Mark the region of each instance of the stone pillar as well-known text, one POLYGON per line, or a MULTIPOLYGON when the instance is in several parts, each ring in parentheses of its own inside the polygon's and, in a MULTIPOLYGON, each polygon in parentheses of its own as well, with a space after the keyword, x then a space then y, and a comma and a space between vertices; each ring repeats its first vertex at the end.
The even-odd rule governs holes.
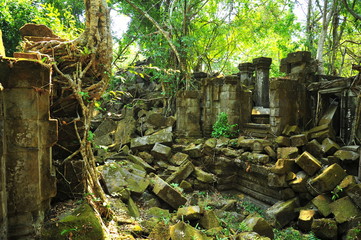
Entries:
MULTIPOLYGON (((231 124, 235 124, 239 125, 240 119, 240 100, 241 88, 239 84, 239 80, 238 77, 230 76, 226 76, 223 80, 223 82, 220 89, 220 95, 219 99, 220 103, 219 110, 218 112, 223 112, 227 113, 228 117, 228 122, 231 124)), ((217 114, 216 117, 218 116, 217 114)))
POLYGON ((256 75, 255 82, 254 96, 255 106, 259 106, 261 107, 268 108, 269 106, 269 74, 270 66, 272 62, 272 58, 261 57, 259 58, 253 59, 253 63, 255 68, 256 75))
POLYGON ((56 195, 55 174, 52 166, 51 147, 57 140, 57 121, 50 119, 49 110, 49 96, 51 81, 50 77, 51 71, 50 66, 41 63, 37 61, 6 59, 3 58, 0 62, 0 73, 6 76, 1 78, 1 83, 4 87, 3 94, 0 104, 3 107, 4 111, 0 121, 4 123, 2 129, 3 133, 2 138, 4 146, 3 151, 6 161, 6 181, 8 197, 7 202, 8 228, 8 238, 13 239, 32 239, 31 237, 39 228, 43 221, 45 212, 50 206, 50 199, 56 195))
MULTIPOLYGON (((4 121, 0 119, 0 239, 8 239, 7 236, 7 230, 8 226, 7 219, 7 202, 6 181, 6 167, 5 162, 3 137, 4 135, 4 121)), ((0 104, 0 118, 3 119, 4 114, 3 110, 3 106, 4 105, 0 104)), ((3 93, 0 89, 0 102, 4 101, 3 100, 3 93)), ((0 72, 0 82, 2 82, 2 78, 5 77, 0 72)))
POLYGON ((178 91, 176 100, 177 112, 177 133, 179 136, 194 137, 202 137, 200 122, 201 117, 200 114, 200 91, 188 91, 178 91))
POLYGON ((240 80, 241 84, 248 86, 253 85, 253 75, 255 68, 254 70, 254 66, 252 63, 246 62, 248 63, 240 63, 238 66, 239 72, 240 70, 239 76, 240 74, 240 80))

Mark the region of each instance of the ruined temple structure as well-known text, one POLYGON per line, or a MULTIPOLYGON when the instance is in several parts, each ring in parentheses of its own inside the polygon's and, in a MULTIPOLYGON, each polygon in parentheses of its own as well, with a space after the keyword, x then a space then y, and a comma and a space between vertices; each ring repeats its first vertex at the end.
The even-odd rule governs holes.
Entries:
POLYGON ((240 130, 244 135, 255 138, 273 138, 281 134, 287 126, 296 125, 304 131, 317 127, 323 126, 322 134, 328 134, 344 144, 360 144, 361 135, 360 122, 360 98, 356 96, 360 94, 360 79, 359 75, 349 78, 321 75, 317 75, 318 62, 311 58, 310 52, 301 51, 288 54, 287 58, 281 60, 280 72, 286 73, 286 77, 269 79, 269 70, 273 59, 262 57, 254 59, 252 63, 241 63, 238 67, 240 72, 236 75, 206 78, 202 79, 202 86, 200 91, 180 91, 177 96, 177 131, 180 136, 199 137, 209 137, 219 112, 227 112, 230 124, 238 124, 240 130))
POLYGON ((52 165, 52 155, 51 148, 57 139, 57 120, 50 119, 49 108, 50 103, 49 99, 51 80, 51 67, 39 61, 22 58, 4 58, 0 56, 0 144, 0 239, 32 239, 43 222, 45 211, 50 208, 50 199, 56 195, 56 184, 55 171, 52 165))

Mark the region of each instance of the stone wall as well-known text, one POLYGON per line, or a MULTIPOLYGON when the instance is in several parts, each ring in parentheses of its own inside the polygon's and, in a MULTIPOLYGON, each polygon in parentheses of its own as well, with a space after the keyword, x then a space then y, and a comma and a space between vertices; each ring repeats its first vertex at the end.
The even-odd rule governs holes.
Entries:
POLYGON ((56 195, 55 178, 55 173, 52 166, 51 147, 57 140, 57 121, 50 119, 49 110, 49 96, 51 81, 51 67, 40 62, 21 59, 2 58, 0 62, 0 82, 3 87, 0 98, 1 115, 0 120, 2 150, 1 161, 2 169, 6 169, 0 175, 6 181, 2 181, 0 196, 8 206, 2 204, 2 232, 6 229, 5 225, 7 220, 8 239, 31 239, 43 222, 45 212, 50 206, 50 199, 56 195), (6 184, 6 192, 4 192, 4 184, 6 184))

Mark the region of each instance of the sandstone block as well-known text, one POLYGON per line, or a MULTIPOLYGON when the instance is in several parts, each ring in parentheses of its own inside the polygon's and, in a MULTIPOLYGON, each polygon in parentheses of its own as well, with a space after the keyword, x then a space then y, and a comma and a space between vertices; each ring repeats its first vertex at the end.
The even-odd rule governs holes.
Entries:
POLYGON ((196 229, 190 225, 185 223, 182 221, 181 221, 176 224, 171 226, 170 226, 169 230, 171 239, 174 240, 189 240, 193 239, 204 240, 209 240, 212 238, 207 237, 205 233, 201 232, 201 231, 196 229))
POLYGON ((297 167, 294 159, 278 159, 274 166, 270 168, 270 170, 272 173, 279 174, 285 174, 289 172, 293 171, 298 168, 297 167))
POLYGON ((354 161, 359 160, 360 157, 359 154, 353 151, 345 150, 337 150, 334 154, 334 156, 338 158, 342 161, 354 161))
POLYGON ((186 161, 183 165, 179 166, 177 171, 176 171, 169 176, 166 180, 166 182, 171 183, 179 183, 183 180, 184 180, 193 172, 194 168, 193 164, 189 161, 186 161))
POLYGON ((181 152, 178 152, 172 156, 169 161, 171 163, 175 165, 180 165, 189 159, 189 155, 181 152))
POLYGON ((275 238, 274 237, 273 229, 270 225, 264 218, 254 215, 250 214, 252 215, 247 216, 245 220, 243 220, 243 223, 251 230, 249 231, 255 232, 262 236, 268 237, 271 239, 275 238))
POLYGON ((172 135, 171 129, 167 128, 157 132, 156 134, 131 139, 131 149, 141 150, 142 149, 148 149, 152 148, 154 144, 159 143, 164 144, 168 144, 172 143, 173 133, 172 135))
POLYGON ((183 150, 192 158, 198 158, 202 156, 202 144, 200 144, 196 145, 192 143, 183 150))
POLYGON ((155 174, 151 174, 152 177, 153 191, 156 195, 175 209, 179 208, 180 206, 186 204, 187 200, 180 192, 176 190, 172 187, 166 182, 156 175, 155 174))
POLYGON ((215 138, 211 138, 206 140, 203 146, 203 153, 207 154, 208 155, 212 155, 214 154, 217 143, 217 139, 215 138))
POLYGON ((301 132, 300 128, 296 125, 292 125, 292 126, 287 125, 284 130, 283 129, 282 135, 289 136, 287 137, 294 135, 300 134, 301 132))
POLYGON ((202 227, 206 229, 210 229, 220 227, 220 222, 213 210, 208 210, 210 211, 205 211, 199 222, 202 227))
POLYGON ((315 212, 314 210, 310 210, 306 209, 308 210, 301 210, 299 215, 297 224, 300 229, 306 232, 309 232, 311 229, 312 222, 315 214, 315 212))
POLYGON ((165 145, 159 143, 155 143, 151 151, 151 153, 154 157, 157 161, 157 159, 166 160, 170 157, 171 153, 171 148, 165 145))
POLYGON ((344 169, 342 169, 339 164, 334 164, 330 166, 323 170, 321 174, 314 178, 309 182, 310 187, 308 188, 311 194, 316 196, 316 195, 330 191, 334 189, 347 175, 344 169))
POLYGON ((217 179, 215 175, 211 173, 208 173, 202 170, 201 168, 197 167, 194 170, 194 174, 197 180, 198 180, 205 183, 213 183, 217 181, 217 179))
POLYGON ((288 137, 282 136, 278 136, 277 138, 276 136, 275 142, 279 145, 277 146, 284 147, 289 147, 291 145, 290 140, 290 138, 288 137))
POLYGON ((346 190, 346 193, 359 208, 361 208, 361 184, 356 184, 350 187, 346 190))
POLYGON ((338 228, 337 224, 335 220, 331 219, 321 218, 323 219, 314 219, 311 227, 311 231, 319 238, 322 239, 335 240, 339 239, 337 238, 338 232, 338 228))
POLYGON ((343 223, 355 217, 360 214, 359 211, 356 206, 351 200, 349 196, 341 198, 335 201, 330 204, 331 211, 334 215, 337 222, 338 223, 343 223))
POLYGON ((300 147, 306 145, 308 142, 307 136, 304 134, 297 134, 299 135, 294 135, 290 137, 291 145, 293 147, 300 147))
POLYGON ((277 148, 277 158, 280 159, 289 159, 296 158, 298 155, 298 151, 299 151, 297 147, 281 147, 277 148))
POLYGON ((271 173, 269 173, 267 178, 268 182, 268 186, 273 187, 288 187, 288 185, 285 179, 286 175, 282 175, 271 173))
POLYGON ((181 220, 198 220, 200 219, 202 214, 199 206, 187 206, 189 207, 184 207, 178 208, 177 213, 177 218, 181 220))
POLYGON ((133 155, 129 154, 128 156, 128 160, 129 160, 134 163, 141 166, 146 170, 147 170, 147 172, 155 171, 156 170, 140 157, 133 155))
POLYGON ((290 222, 298 216, 295 212, 295 210, 299 205, 297 198, 294 198, 287 201, 278 202, 266 210, 266 214, 273 220, 275 225, 277 228, 281 228, 285 226, 290 222))
POLYGON ((333 155, 336 151, 340 149, 340 146, 335 142, 329 138, 325 138, 322 142, 322 146, 323 152, 327 155, 333 155))
POLYGON ((313 140, 307 143, 305 147, 305 151, 309 152, 311 154, 317 158, 319 158, 323 155, 323 151, 322 146, 316 139, 313 139, 313 140))
POLYGON ((326 196, 327 195, 322 194, 317 196, 313 199, 312 198, 312 203, 316 206, 319 212, 325 217, 329 216, 331 213, 331 209, 329 205, 331 203, 331 199, 326 196))
POLYGON ((307 181, 309 178, 309 176, 303 171, 298 171, 296 175, 296 179, 293 180, 289 182, 289 186, 291 187, 293 191, 300 193, 308 192, 307 185, 307 181))
POLYGON ((305 172, 311 176, 315 174, 317 171, 321 169, 321 163, 316 158, 306 151, 305 150, 296 160, 296 164, 298 164, 305 172))
POLYGON ((256 153, 252 153, 252 159, 253 161, 251 162, 262 164, 267 164, 269 161, 269 156, 265 154, 256 153))

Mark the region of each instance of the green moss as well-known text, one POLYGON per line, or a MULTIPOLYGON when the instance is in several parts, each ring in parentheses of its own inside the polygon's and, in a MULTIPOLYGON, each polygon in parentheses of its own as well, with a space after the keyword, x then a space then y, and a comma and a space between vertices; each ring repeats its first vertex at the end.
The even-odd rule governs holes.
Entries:
POLYGON ((42 232, 41 240, 63 240, 69 239, 70 235, 73 240, 90 240, 88 239, 97 240, 104 240, 104 234, 101 225, 92 208, 86 203, 81 205, 70 214, 64 217, 57 222, 53 222, 45 227, 42 232))

